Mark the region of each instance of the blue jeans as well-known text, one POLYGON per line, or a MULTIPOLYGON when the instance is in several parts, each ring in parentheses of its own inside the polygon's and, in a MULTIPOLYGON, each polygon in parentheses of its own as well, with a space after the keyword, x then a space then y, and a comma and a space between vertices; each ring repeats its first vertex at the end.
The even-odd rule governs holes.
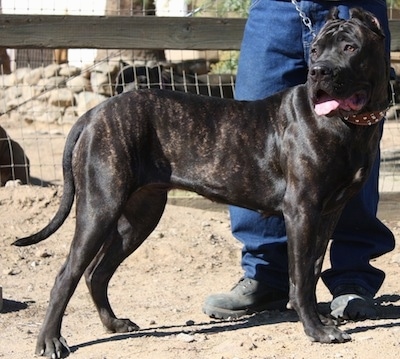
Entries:
MULTIPOLYGON (((312 40, 312 33, 302 22, 299 14, 290 0, 253 0, 245 30, 240 55, 235 97, 239 100, 255 100, 264 98, 286 88, 306 82, 309 46, 312 40)), ((376 216, 378 200, 379 153, 372 171, 360 193, 351 200, 345 208, 334 233, 330 252, 331 268, 322 273, 322 279, 331 292, 338 286, 344 284, 353 284, 360 285, 375 296, 383 282, 385 274, 380 270, 371 266, 370 260, 394 249, 394 238, 391 232, 376 216)), ((265 283, 276 289, 288 291, 288 277, 287 240, 283 217, 263 217, 255 211, 230 206, 232 234, 243 243, 242 262, 245 277, 252 278, 265 283)), ((330 7, 338 5, 341 17, 348 17, 349 8, 357 6, 372 12, 377 16, 386 32, 387 50, 389 54, 390 41, 385 0, 344 1, 314 1, 302 0, 298 3, 311 21, 313 30, 317 33, 324 23, 330 7)))

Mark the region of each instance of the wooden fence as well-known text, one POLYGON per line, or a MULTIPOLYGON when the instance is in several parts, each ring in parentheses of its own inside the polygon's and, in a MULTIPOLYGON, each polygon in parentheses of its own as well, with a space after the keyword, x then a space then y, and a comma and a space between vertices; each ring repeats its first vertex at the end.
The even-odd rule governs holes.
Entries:
MULTIPOLYGON (((11 15, 1 14, 0 19, 0 47, 15 48, 85 48, 108 49, 163 49, 208 50, 239 50, 246 19, 240 18, 166 17, 140 16, 93 16, 51 15, 11 15)), ((400 51, 400 20, 390 21, 392 51, 400 51)))

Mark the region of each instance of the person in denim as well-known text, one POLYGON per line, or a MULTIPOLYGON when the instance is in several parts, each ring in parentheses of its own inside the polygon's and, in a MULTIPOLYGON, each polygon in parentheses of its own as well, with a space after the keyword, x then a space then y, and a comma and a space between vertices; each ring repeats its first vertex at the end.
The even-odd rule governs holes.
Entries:
MULTIPOLYGON (((306 82, 309 50, 313 37, 323 25, 330 9, 334 6, 338 7, 340 17, 349 18, 349 8, 360 7, 373 13, 379 20, 386 34, 386 40, 388 55, 390 50, 390 38, 388 23, 386 2, 381 0, 346 1, 273 0, 252 0, 242 43, 236 82, 235 96, 236 100, 258 100, 290 87, 306 82), (312 26, 306 26, 299 12, 310 22, 312 26)), ((359 320, 376 316, 373 299, 383 282, 386 274, 369 263, 373 259, 394 249, 394 238, 391 232, 376 216, 378 201, 379 153, 371 174, 360 193, 348 203, 336 227, 330 249, 331 268, 322 273, 322 280, 332 294, 331 313, 334 317, 353 320, 359 320)), ((230 211, 232 234, 243 243, 242 257, 243 277, 230 292, 211 295, 206 299, 203 310, 207 315, 217 318, 236 318, 246 314, 269 309, 283 309, 287 303, 289 286, 288 277, 287 240, 283 217, 265 217, 254 211, 231 206, 230 211)))

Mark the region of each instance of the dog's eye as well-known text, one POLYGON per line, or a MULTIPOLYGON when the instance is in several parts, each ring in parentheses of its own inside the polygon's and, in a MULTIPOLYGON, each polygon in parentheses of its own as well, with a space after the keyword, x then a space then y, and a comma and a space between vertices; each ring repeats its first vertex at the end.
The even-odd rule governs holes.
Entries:
POLYGON ((315 48, 311 48, 310 52, 312 56, 317 56, 318 53, 317 48, 313 47, 315 48))
POLYGON ((353 45, 347 44, 344 46, 344 51, 347 52, 354 52, 356 49, 353 45))

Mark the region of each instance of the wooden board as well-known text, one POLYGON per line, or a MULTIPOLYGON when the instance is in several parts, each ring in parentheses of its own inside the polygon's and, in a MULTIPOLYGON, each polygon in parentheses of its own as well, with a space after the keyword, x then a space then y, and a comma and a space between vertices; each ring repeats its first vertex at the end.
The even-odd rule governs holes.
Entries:
POLYGON ((213 49, 224 50, 239 49, 242 37, 245 19, 233 18, 194 18, 188 17, 118 16, 24 15, 4 15, 0 16, 0 46, 11 48, 71 48, 142 49, 183 49, 204 50, 213 49))

